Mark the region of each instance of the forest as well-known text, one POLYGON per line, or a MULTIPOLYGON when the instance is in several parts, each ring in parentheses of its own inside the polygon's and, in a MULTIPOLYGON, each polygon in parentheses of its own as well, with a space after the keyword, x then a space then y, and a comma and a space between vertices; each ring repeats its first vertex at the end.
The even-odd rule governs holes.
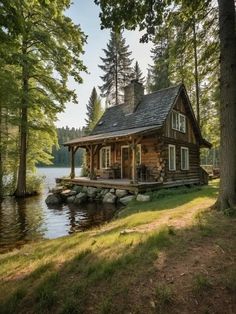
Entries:
MULTIPOLYGON (((102 111, 101 98, 105 103, 106 107, 120 104, 123 99, 123 88, 132 78, 144 83, 147 93, 171 86, 181 82, 186 85, 202 134, 213 144, 213 149, 209 156, 203 150, 202 158, 205 162, 218 164, 219 148, 225 147, 221 152, 227 154, 222 160, 229 159, 228 145, 224 139, 230 137, 223 125, 228 121, 227 125, 233 140, 235 127, 230 121, 223 106, 226 97, 231 104, 235 91, 230 91, 234 78, 234 49, 231 43, 235 40, 234 23, 235 13, 233 0, 230 7, 222 0, 218 4, 215 0, 207 1, 199 0, 192 3, 188 1, 164 1, 159 4, 155 1, 145 1, 141 3, 137 1, 118 2, 119 6, 113 6, 110 1, 95 0, 100 7, 101 28, 111 28, 110 39, 101 53, 101 62, 97 65, 102 71, 102 84, 99 88, 100 96, 94 87, 87 105, 87 118, 84 126, 85 134, 89 134, 101 115, 102 111), (129 31, 138 28, 142 31, 141 42, 151 41, 154 45, 151 51, 152 63, 148 67, 148 76, 144 77, 139 66, 139 60, 134 60, 123 31, 126 27, 129 31), (229 23, 227 27, 232 29, 232 38, 225 38, 221 25, 221 12, 229 17, 229 23), (224 50, 222 44, 224 40, 230 44, 230 54, 224 50), (230 78, 226 73, 228 64, 233 64, 230 78), (221 63, 218 61, 221 53, 221 63), (225 120, 220 120, 223 116, 225 120)), ((4 194, 4 177, 11 175, 12 181, 12 193, 17 196, 27 195, 27 176, 34 170, 36 165, 50 165, 53 161, 58 165, 68 163, 62 147, 56 154, 57 147, 66 137, 56 130, 57 114, 64 111, 66 104, 70 101, 77 103, 77 94, 67 86, 68 80, 71 76, 78 84, 82 83, 81 73, 86 72, 86 65, 81 61, 87 34, 64 13, 71 5, 70 1, 19 1, 13 2, 1 1, 0 11, 1 21, 1 50, 0 59, 2 71, 0 81, 1 98, 0 103, 0 144, 1 148, 0 157, 0 191, 4 194)), ((224 162, 221 166, 222 174, 232 169, 235 165, 228 163, 228 168, 224 162)), ((235 194, 235 188, 232 177, 230 194, 235 194)), ((71 137, 80 132, 73 129, 69 131, 71 137)), ((232 152, 231 162, 235 163, 234 153, 232 152)), ((78 158, 78 164, 81 164, 81 151, 78 158)), ((228 201, 224 201, 224 207, 228 201)))
MULTIPOLYGON (((70 157, 68 151, 68 149, 62 144, 72 139, 78 138, 84 135, 84 130, 79 128, 80 129, 71 128, 71 130, 68 126, 66 127, 58 128, 56 129, 57 133, 58 145, 54 145, 52 148, 52 154, 51 152, 52 158, 52 162, 53 163, 48 166, 61 167, 67 167, 70 163, 70 157)), ((75 165, 76 167, 80 167, 82 165, 83 161, 83 150, 79 150, 77 153, 75 161, 75 165)), ((35 165, 38 167, 43 167, 47 166, 43 163, 39 163, 35 165)))

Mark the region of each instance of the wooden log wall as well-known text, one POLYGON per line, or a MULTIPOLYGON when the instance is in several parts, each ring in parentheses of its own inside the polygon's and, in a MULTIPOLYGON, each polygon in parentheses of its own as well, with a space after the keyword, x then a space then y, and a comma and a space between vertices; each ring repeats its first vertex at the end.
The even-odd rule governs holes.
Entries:
POLYGON ((197 139, 194 130, 191 117, 190 116, 190 111, 186 108, 190 108, 185 105, 185 103, 184 99, 180 97, 175 105, 173 109, 182 114, 185 115, 186 119, 186 131, 185 133, 172 129, 172 113, 170 112, 168 116, 165 124, 163 128, 163 134, 165 137, 174 138, 174 139, 187 142, 197 144, 197 139))
POLYGON ((161 153, 161 159, 166 161, 165 166, 165 175, 164 177, 166 182, 179 180, 192 179, 200 180, 200 151, 199 146, 191 143, 189 143, 178 141, 174 140, 176 139, 162 138, 163 147, 161 153), (175 145, 176 155, 176 170, 174 171, 169 170, 168 149, 168 144, 175 145), (187 147, 189 150, 189 169, 187 170, 181 170, 181 147, 187 147))

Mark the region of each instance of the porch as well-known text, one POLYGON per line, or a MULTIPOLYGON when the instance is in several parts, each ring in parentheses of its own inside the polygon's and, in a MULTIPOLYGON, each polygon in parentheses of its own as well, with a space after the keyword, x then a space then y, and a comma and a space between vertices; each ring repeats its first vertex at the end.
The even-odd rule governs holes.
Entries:
POLYGON ((200 184, 199 179, 191 179, 179 180, 166 182, 160 183, 162 182, 140 182, 134 183, 127 179, 99 179, 93 180, 86 177, 78 177, 73 179, 69 178, 57 178, 55 182, 59 183, 63 182, 81 186, 92 187, 107 189, 117 189, 126 190, 130 192, 137 193, 143 193, 149 191, 157 190, 161 188, 165 188, 176 187, 186 185, 191 185, 200 184))
POLYGON ((138 193, 154 190, 155 190, 162 186, 163 184, 159 182, 139 182, 133 183, 128 179, 98 179, 94 180, 87 177, 79 177, 75 178, 57 178, 56 181, 58 183, 64 182, 82 186, 91 187, 101 188, 106 189, 117 189, 126 190, 130 192, 138 193))
MULTIPOLYGON (((159 177, 165 175, 158 170, 160 169, 153 169, 153 165, 148 160, 155 161, 155 166, 160 168, 160 163, 158 166, 158 160, 151 153, 150 156, 147 152, 155 148, 156 149, 156 146, 157 128, 149 127, 142 128, 137 128, 130 130, 124 130, 116 132, 112 132, 96 135, 92 135, 73 140, 63 145, 67 146, 71 156, 71 167, 70 180, 80 180, 80 178, 75 178, 75 157, 76 151, 80 148, 84 148, 86 151, 86 161, 88 178, 83 178, 82 182, 90 180, 94 185, 93 181, 111 185, 112 183, 124 186, 133 182, 133 185, 152 185, 163 180, 154 175, 155 171, 160 173, 159 177), (141 145, 146 135, 150 135, 156 133, 149 144, 145 145, 141 145)), ((156 151, 152 153, 157 155, 156 151)))

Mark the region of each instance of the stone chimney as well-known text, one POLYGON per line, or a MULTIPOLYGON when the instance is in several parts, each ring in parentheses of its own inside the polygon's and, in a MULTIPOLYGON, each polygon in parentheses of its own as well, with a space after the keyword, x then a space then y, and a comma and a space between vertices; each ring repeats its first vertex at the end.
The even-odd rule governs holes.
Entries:
POLYGON ((124 90, 124 97, 125 109, 127 113, 133 113, 135 110, 137 106, 141 101, 144 95, 144 89, 143 85, 136 80, 131 80, 130 84, 125 87, 124 90))

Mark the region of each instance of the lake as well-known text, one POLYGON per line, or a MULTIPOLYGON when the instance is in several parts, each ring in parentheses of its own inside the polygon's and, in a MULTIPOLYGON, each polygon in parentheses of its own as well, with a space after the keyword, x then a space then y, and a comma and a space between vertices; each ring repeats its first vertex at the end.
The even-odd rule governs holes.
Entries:
MULTIPOLYGON (((38 174, 45 176, 44 189, 40 195, 23 199, 15 200, 15 198, 9 197, 3 200, 0 204, 0 252, 17 247, 27 242, 36 241, 42 239, 51 239, 71 234, 75 232, 87 230, 87 229, 101 224, 110 220, 113 216, 116 209, 115 205, 88 202, 80 205, 66 204, 51 208, 46 205, 45 200, 47 194, 50 188, 55 186, 55 177, 67 176, 70 172, 70 168, 38 168, 38 174)), ((76 168, 76 176, 80 175, 81 168, 76 168)))

